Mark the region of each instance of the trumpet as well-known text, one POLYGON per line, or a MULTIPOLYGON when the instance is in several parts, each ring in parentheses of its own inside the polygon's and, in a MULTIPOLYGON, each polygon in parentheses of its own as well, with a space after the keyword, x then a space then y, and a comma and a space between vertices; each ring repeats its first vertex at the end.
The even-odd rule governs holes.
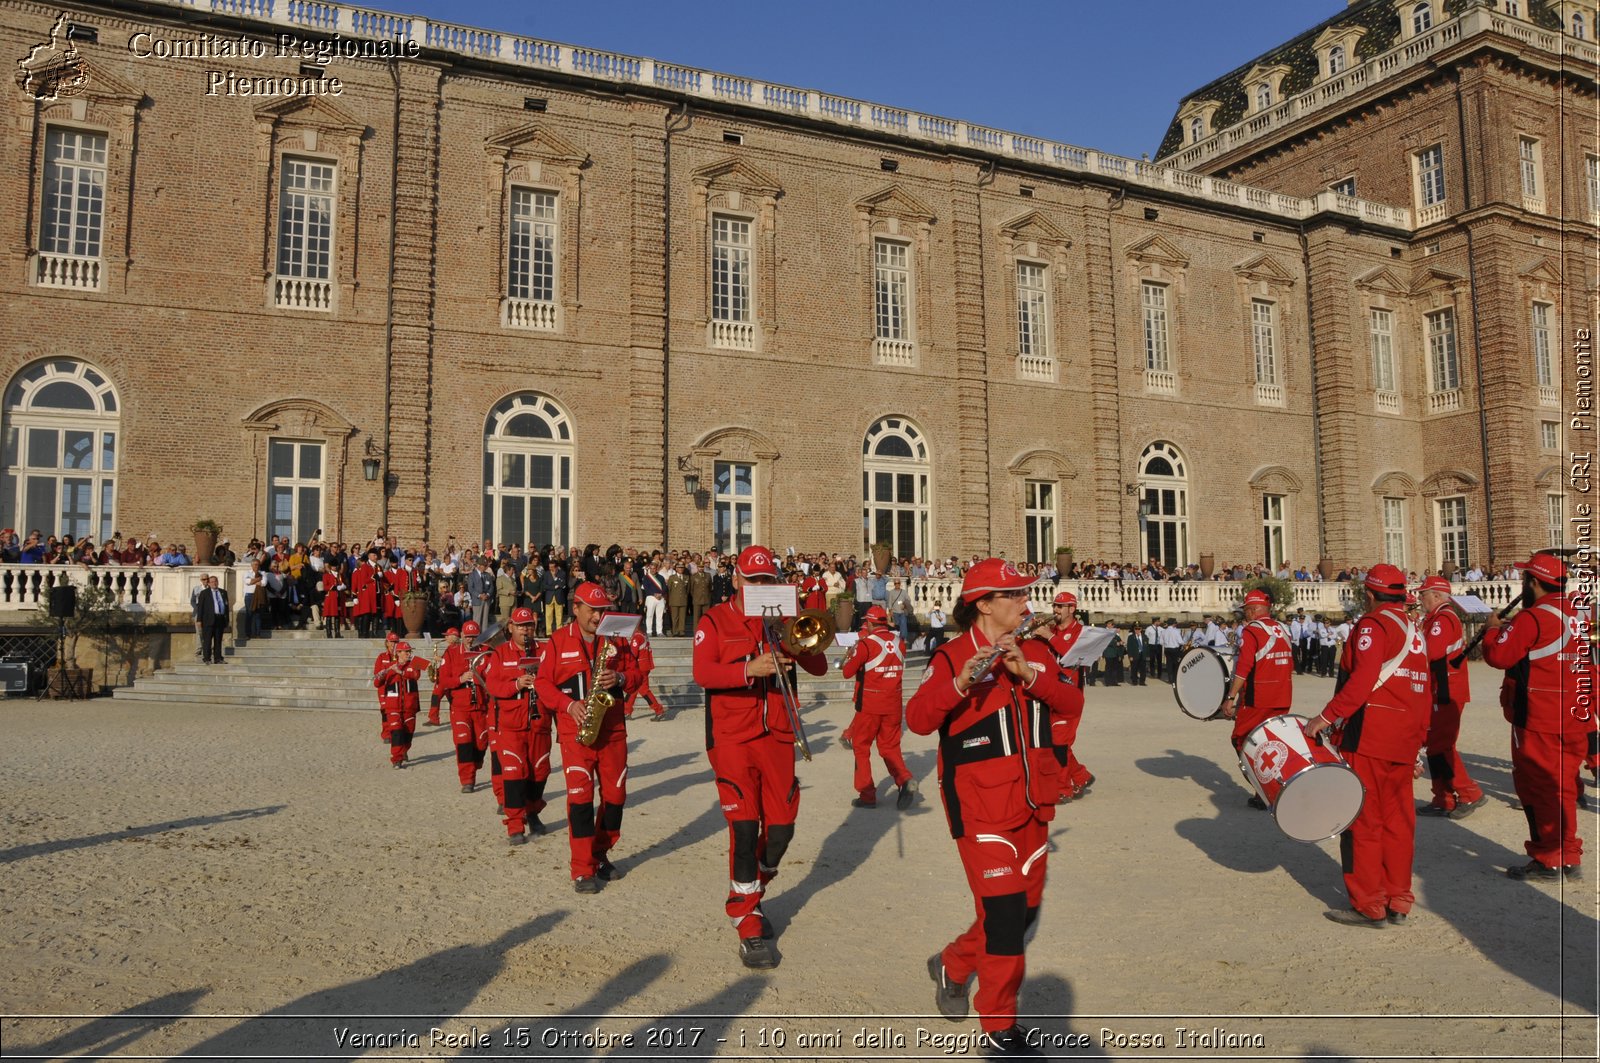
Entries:
POLYGON ((776 669, 775 678, 779 685, 785 709, 802 756, 808 762, 812 760, 812 754, 801 724, 797 691, 789 680, 788 672, 777 656, 780 648, 791 657, 824 653, 835 640, 836 626, 832 616, 823 610, 802 610, 795 616, 784 620, 781 625, 768 620, 766 624, 768 649, 776 669))

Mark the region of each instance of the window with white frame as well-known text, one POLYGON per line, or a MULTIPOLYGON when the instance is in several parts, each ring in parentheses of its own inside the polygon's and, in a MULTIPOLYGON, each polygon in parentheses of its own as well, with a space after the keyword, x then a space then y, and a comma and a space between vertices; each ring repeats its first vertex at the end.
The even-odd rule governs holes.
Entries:
POLYGON ((510 228, 507 296, 512 299, 551 305, 555 304, 558 225, 558 199, 555 193, 514 186, 510 199, 510 228))
POLYGON ((278 233, 277 272, 279 276, 312 279, 328 279, 331 274, 336 167, 333 163, 287 157, 283 160, 278 233))
POLYGON ((879 419, 870 428, 863 441, 863 526, 866 543, 887 542, 895 557, 927 556, 932 553, 930 488, 931 474, 926 436, 907 418, 892 416, 879 419))
POLYGON ((1452 562, 1459 568, 1465 568, 1469 566, 1466 498, 1454 497, 1436 500, 1436 507, 1439 542, 1439 558, 1441 567, 1452 562))
POLYGON ((505 543, 534 543, 540 546, 570 542, 572 531, 574 446, 570 418, 554 400, 535 391, 510 395, 495 405, 487 419, 484 435, 482 537, 505 543))
POLYGON ((1172 367, 1169 342, 1168 294, 1166 285, 1145 280, 1141 285, 1141 304, 1143 324, 1146 370, 1158 372, 1172 372, 1172 367))
POLYGON ((1559 441, 1559 430, 1557 421, 1541 421, 1539 434, 1541 450, 1552 451, 1558 449, 1559 441))
MULTIPOLYGON (((718 214, 712 218, 711 314, 712 321, 736 325, 748 325, 752 320, 752 224, 750 220, 718 214)), ((727 338, 716 332, 718 346, 748 346, 735 329, 727 338)))
POLYGON ((1369 340, 1372 362, 1373 386, 1375 391, 1392 393, 1398 391, 1393 346, 1393 313, 1386 308, 1369 308, 1369 340))
POLYGON ((1275 570, 1283 564, 1287 556, 1286 543, 1286 518, 1287 496, 1272 494, 1263 494, 1262 500, 1263 556, 1267 566, 1275 570))
POLYGON ((1551 304, 1542 302, 1534 302, 1532 306, 1531 325, 1531 333, 1536 384, 1541 387, 1553 387, 1555 382, 1551 346, 1551 304))
POLYGON ((1432 5, 1430 0, 1425 0, 1414 5, 1411 12, 1411 25, 1413 35, 1422 33, 1430 29, 1433 23, 1432 5))
POLYGON ((1587 39, 1587 24, 1584 13, 1580 12, 1574 12, 1571 19, 1571 35, 1575 38, 1581 40, 1587 39))
POLYGON ((292 542, 308 542, 316 531, 323 528, 324 460, 325 442, 273 438, 268 445, 267 534, 284 536, 292 542))
POLYGON ((910 309, 910 280, 909 245, 901 242, 879 239, 874 242, 874 299, 875 333, 878 339, 903 342, 911 340, 910 309))
POLYGON ((1546 497, 1547 508, 1546 517, 1546 546, 1557 548, 1564 546, 1564 502, 1563 495, 1559 493, 1549 493, 1546 497))
POLYGON ((1357 179, 1353 176, 1341 180, 1329 186, 1331 191, 1337 194, 1352 197, 1357 196, 1357 179))
POLYGON ((1586 185, 1588 210, 1591 216, 1600 215, 1600 156, 1589 154, 1585 154, 1585 181, 1586 185))
POLYGON ((1205 122, 1203 118, 1196 116, 1190 120, 1189 129, 1191 143, 1197 143, 1205 138, 1206 134, 1205 126, 1205 122))
POLYGON ((4 466, 0 476, 0 523, 26 532, 36 528, 47 534, 90 536, 103 542, 111 537, 115 518, 120 421, 118 399, 111 383, 86 362, 62 359, 35 363, 18 372, 6 390, 3 411, 4 466))
POLYGON ((1425 315, 1427 339, 1429 353, 1430 391, 1438 393, 1456 390, 1460 385, 1459 365, 1456 346, 1455 317, 1453 308, 1447 307, 1425 315))
POLYGON ((1169 569, 1189 564, 1186 463, 1182 453, 1171 443, 1163 441, 1149 445, 1141 454, 1139 488, 1142 501, 1141 527, 1145 541, 1145 556, 1156 560, 1169 569))
POLYGON ((1519 137, 1519 162, 1522 193, 1525 200, 1542 201, 1541 152, 1541 143, 1537 138, 1519 137))
POLYGON ((1255 367, 1255 380, 1258 385, 1275 386, 1280 383, 1276 352, 1275 304, 1269 300, 1254 299, 1251 303, 1252 342, 1255 367))
POLYGON ((1404 569, 1406 565, 1406 499, 1397 497, 1383 497, 1381 501, 1381 517, 1383 552, 1384 562, 1404 569))
POLYGON ((1255 87, 1255 110, 1260 111, 1268 110, 1272 105, 1273 101, 1272 87, 1270 83, 1262 82, 1255 87))
POLYGON ((1048 359, 1050 355, 1048 315, 1047 269, 1042 263, 1018 262, 1016 276, 1018 307, 1018 354, 1025 359, 1048 359))
POLYGON ((1520 0, 1504 0, 1504 5, 1505 13, 1512 17, 1520 17, 1521 11, 1521 7, 1520 0))
POLYGON ((52 127, 46 132, 44 181, 39 249, 42 256, 71 256, 78 259, 100 259, 105 207, 105 188, 107 161, 107 136, 102 133, 52 127))
POLYGON ((1026 546, 1026 560, 1031 563, 1039 563, 1053 560, 1056 542, 1056 483, 1049 481, 1027 480, 1025 484, 1025 498, 1024 515, 1026 546))
POLYGON ((754 489, 754 466, 748 463, 714 462, 714 546, 720 554, 734 554, 753 544, 756 538, 756 501, 754 489))
POLYGON ((1347 67, 1346 51, 1343 45, 1336 44, 1330 47, 1327 53, 1327 75, 1331 77, 1343 71, 1347 67))
POLYGON ((1446 193, 1442 145, 1434 145, 1415 154, 1414 158, 1417 177, 1418 200, 1422 207, 1438 206, 1446 201, 1446 193))

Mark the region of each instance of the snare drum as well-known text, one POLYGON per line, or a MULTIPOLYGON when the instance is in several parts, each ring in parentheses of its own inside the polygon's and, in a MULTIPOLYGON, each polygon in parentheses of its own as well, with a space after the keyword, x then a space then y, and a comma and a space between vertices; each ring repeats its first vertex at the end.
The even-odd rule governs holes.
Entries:
POLYGON ((1175 700, 1185 715, 1198 720, 1208 720, 1216 717, 1220 712, 1225 699, 1231 675, 1228 665, 1220 655, 1210 648, 1196 646, 1183 655, 1177 668, 1174 689, 1175 700))
POLYGON ((1309 741, 1304 732, 1305 717, 1282 715, 1269 718, 1250 732, 1240 747, 1240 767, 1262 800, 1271 808, 1278 826, 1292 840, 1314 842, 1333 837, 1349 827, 1361 810, 1365 792, 1360 779, 1332 748, 1309 741))

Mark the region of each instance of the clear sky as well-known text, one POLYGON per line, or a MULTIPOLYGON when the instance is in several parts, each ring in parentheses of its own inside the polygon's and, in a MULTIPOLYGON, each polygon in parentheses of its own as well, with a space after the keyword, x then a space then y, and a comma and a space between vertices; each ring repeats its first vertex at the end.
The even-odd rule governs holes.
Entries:
POLYGON ((1136 158, 1155 151, 1180 97, 1341 11, 1346 0, 1013 0, 993 5, 953 0, 805 0, 783 3, 691 4, 676 0, 621 0, 509 3, 486 0, 379 0, 374 7, 766 80, 969 121, 1136 158))

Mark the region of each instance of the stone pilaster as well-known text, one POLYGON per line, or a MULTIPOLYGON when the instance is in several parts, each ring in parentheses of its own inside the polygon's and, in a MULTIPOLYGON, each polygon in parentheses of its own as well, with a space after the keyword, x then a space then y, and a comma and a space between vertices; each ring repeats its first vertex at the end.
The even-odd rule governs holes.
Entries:
POLYGON ((663 111, 658 107, 641 103, 634 111, 630 133, 632 166, 629 369, 627 374, 628 416, 627 509, 625 519, 616 522, 626 529, 630 541, 641 545, 663 543, 665 506, 663 479, 665 473, 666 277, 665 205, 669 194, 663 111))
POLYGON ((1313 484, 1312 497, 1317 499, 1323 554, 1338 565, 1371 564, 1375 559, 1374 544, 1368 531, 1372 499, 1362 474, 1371 464, 1362 438, 1362 412, 1370 410, 1371 392, 1362 390, 1350 319, 1351 290, 1350 263, 1343 243, 1345 229, 1330 223, 1308 232, 1309 266, 1310 330, 1314 345, 1315 430, 1319 452, 1319 483, 1313 484))
MULTIPOLYGON (((1092 529, 1092 542, 1076 544, 1083 556, 1127 558, 1141 556, 1143 544, 1130 553, 1124 540, 1124 516, 1129 510, 1123 494, 1123 450, 1116 328, 1117 316, 1116 297, 1117 271, 1112 252, 1108 205, 1099 194, 1090 190, 1084 216, 1087 297, 1089 306, 1088 333, 1093 425, 1092 521, 1073 521, 1074 526, 1092 529)), ((1128 455, 1129 462, 1137 461, 1137 455, 1128 455)), ((1126 479, 1134 479, 1134 469, 1126 479)))
POLYGON ((951 188, 951 239, 953 254, 958 469, 957 476, 958 503, 955 529, 945 527, 940 533, 940 552, 945 554, 952 531, 960 552, 986 554, 993 549, 990 443, 989 425, 996 414, 990 407, 989 366, 985 342, 983 240, 980 191, 975 180, 963 180, 958 166, 951 188))

